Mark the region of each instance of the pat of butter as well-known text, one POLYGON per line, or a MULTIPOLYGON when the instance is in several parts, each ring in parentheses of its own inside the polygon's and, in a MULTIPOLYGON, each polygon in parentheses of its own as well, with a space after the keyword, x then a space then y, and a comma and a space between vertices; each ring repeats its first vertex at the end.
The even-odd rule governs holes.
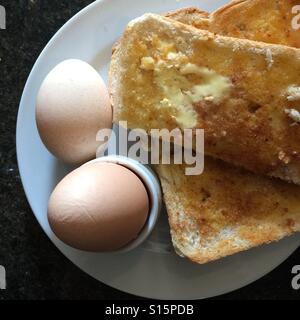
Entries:
POLYGON ((188 62, 188 57, 181 53, 170 51, 170 45, 162 43, 160 43, 159 48, 163 48, 168 52, 164 59, 155 60, 151 57, 143 57, 141 60, 141 68, 147 70, 153 70, 155 83, 162 91, 164 97, 160 102, 158 107, 166 108, 170 108, 170 113, 173 114, 181 128, 193 128, 197 125, 198 117, 193 105, 202 101, 206 101, 219 102, 227 96, 231 87, 231 83, 229 79, 207 68, 198 66, 188 62), (197 77, 188 77, 193 74, 197 77))
POLYGON ((170 43, 166 41, 159 41, 157 45, 157 47, 161 54, 165 55, 166 57, 168 54, 168 53, 174 50, 174 44, 172 43, 170 43))
POLYGON ((197 116, 194 110, 188 109, 184 110, 183 108, 181 111, 180 109, 176 118, 177 123, 179 124, 182 129, 189 129, 194 128, 197 124, 197 116))
POLYGON ((300 87, 292 86, 290 86, 287 91, 288 95, 287 98, 289 101, 293 101, 300 100, 300 87))
POLYGON ((171 51, 171 52, 168 53, 167 58, 169 61, 170 59, 171 65, 177 66, 175 67, 180 67, 180 65, 186 64, 188 60, 187 56, 179 52, 179 53, 171 51))
POLYGON ((182 129, 189 128, 194 128, 197 124, 197 114, 194 110, 189 97, 183 93, 182 87, 189 88, 189 81, 183 76, 179 74, 178 70, 174 67, 167 62, 160 60, 156 63, 154 73, 155 81, 162 91, 164 96, 164 99, 160 101, 159 107, 170 108, 170 113, 175 117, 178 124, 182 129))
POLYGON ((141 68, 145 70, 154 70, 155 66, 155 60, 151 57, 143 57, 141 60, 141 68))
POLYGON ((298 111, 294 109, 285 109, 285 113, 293 120, 297 123, 300 123, 300 115, 299 111, 298 111))
POLYGON ((185 75, 190 74, 197 74, 203 78, 202 84, 194 85, 190 91, 187 91, 187 93, 190 97, 193 103, 200 102, 206 98, 210 97, 212 101, 218 102, 227 95, 229 91, 231 86, 231 82, 228 78, 218 74, 214 71, 204 67, 200 67, 196 65, 189 63, 180 69, 180 72, 185 75))

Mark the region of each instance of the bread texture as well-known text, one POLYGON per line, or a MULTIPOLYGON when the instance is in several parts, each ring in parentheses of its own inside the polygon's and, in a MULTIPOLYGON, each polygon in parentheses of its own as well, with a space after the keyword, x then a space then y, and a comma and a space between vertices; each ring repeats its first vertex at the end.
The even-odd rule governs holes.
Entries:
MULTIPOLYGON (((221 35, 257 41, 261 41, 267 43, 280 44, 300 48, 300 30, 296 30, 292 28, 292 20, 294 16, 291 9, 298 4, 296 0, 234 0, 210 14, 195 7, 188 7, 169 12, 163 15, 174 20, 194 27, 200 29, 206 30, 221 35)), ((119 43, 118 40, 113 47, 113 53, 119 43)))
POLYGON ((210 16, 209 31, 222 35, 276 44, 280 44, 300 48, 300 30, 293 29, 292 24, 292 20, 294 16, 292 12, 292 8, 300 3, 298 0, 237 0, 231 2, 215 11, 210 16))
POLYGON ((220 36, 200 30, 158 15, 147 14, 130 23, 123 37, 119 48, 113 56, 111 66, 111 96, 114 109, 114 121, 126 120, 129 128, 141 128, 146 130, 166 128, 170 130, 175 128, 188 129, 201 128, 205 130, 205 150, 206 154, 245 168, 254 172, 280 178, 300 184, 300 145, 298 137, 300 133, 300 113, 296 110, 300 108, 300 50, 284 46, 220 36))
MULTIPOLYGON (((166 13, 162 15, 175 21, 177 21, 194 27, 200 29, 208 30, 210 25, 209 15, 210 14, 206 12, 194 7, 189 7, 185 8, 174 10, 166 13)), ((114 44, 112 50, 113 55, 114 53, 117 49, 120 43, 121 39, 118 39, 114 44)))
MULTIPOLYGON (((186 176, 184 172, 185 165, 157 165, 156 169, 161 181, 164 194, 164 198, 168 214, 173 245, 177 253, 188 258, 197 263, 205 263, 244 250, 266 243, 278 240, 300 230, 300 204, 297 198, 300 190, 298 186, 259 176, 206 156, 204 173, 200 176, 186 176)), ((185 8, 180 10, 165 14, 170 18, 197 28, 209 30, 211 21, 208 14, 198 9, 192 8, 185 8)), ((252 31, 249 27, 246 35, 234 26, 244 22, 244 19, 251 19, 254 21, 246 26, 255 26, 256 16, 238 15, 230 21, 221 17, 223 22, 216 27, 221 35, 227 27, 226 35, 231 35, 240 38, 247 38, 256 40, 256 26, 252 31), (233 24, 230 29, 228 23, 233 24)), ((269 42, 293 45, 287 36, 288 32, 282 32, 280 41, 268 41, 269 37, 263 41, 269 42)), ((252 1, 237 1, 241 4, 259 6, 258 0, 252 1)), ((217 15, 227 14, 229 8, 235 8, 231 2, 228 9, 217 10, 217 15)), ((272 26, 273 20, 268 18, 268 24, 272 26)), ((268 16, 268 7, 264 13, 268 16)))
POLYGON ((176 21, 192 26, 199 29, 209 30, 210 24, 210 20, 209 13, 206 12, 194 7, 187 7, 189 8, 184 8, 180 9, 164 14, 164 16, 176 21))
POLYGON ((161 181, 168 213, 170 227, 173 245, 177 253, 190 259, 195 262, 202 264, 266 243, 279 240, 295 232, 300 230, 300 187, 277 179, 269 179, 232 166, 218 160, 207 158, 205 164, 205 170, 201 176, 185 176, 185 165, 160 165, 156 167, 161 181))

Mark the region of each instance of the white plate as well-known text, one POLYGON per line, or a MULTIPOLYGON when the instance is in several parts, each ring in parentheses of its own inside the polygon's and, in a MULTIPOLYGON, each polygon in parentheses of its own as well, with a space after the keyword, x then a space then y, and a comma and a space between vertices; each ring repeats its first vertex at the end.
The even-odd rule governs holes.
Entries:
POLYGON ((47 201, 51 192, 56 184, 70 169, 52 157, 42 145, 37 132, 34 113, 36 96, 41 82, 51 68, 61 61, 68 58, 79 58, 92 64, 106 80, 111 53, 111 47, 121 34, 128 21, 146 12, 164 12, 186 6, 198 6, 207 11, 211 11, 227 2, 219 0, 180 0, 103 0, 92 3, 69 21, 52 39, 41 54, 33 68, 25 87, 19 110, 17 128, 17 148, 19 168, 26 195, 33 211, 42 228, 54 243, 71 261, 88 274, 110 286, 132 294, 151 298, 168 299, 197 299, 219 295, 242 287, 258 279, 273 269, 286 259, 300 244, 299 236, 294 236, 277 243, 244 252, 203 266, 199 266, 177 256, 171 249, 165 212, 161 216, 161 220, 150 239, 144 246, 126 254, 95 254, 78 251, 63 244, 51 232, 46 216, 47 201))

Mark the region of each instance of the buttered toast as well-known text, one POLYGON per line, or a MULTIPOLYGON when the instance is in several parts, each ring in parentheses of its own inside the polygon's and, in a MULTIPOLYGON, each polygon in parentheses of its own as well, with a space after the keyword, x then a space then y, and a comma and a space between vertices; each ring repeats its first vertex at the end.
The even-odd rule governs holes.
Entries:
POLYGON ((130 23, 124 34, 119 47, 113 56, 110 70, 112 103, 114 107, 114 121, 127 120, 129 128, 140 128, 148 130, 155 128, 205 128, 205 150, 207 154, 258 173, 276 177, 300 184, 300 144, 298 139, 300 115, 297 110, 300 106, 300 50, 289 47, 220 36, 153 14, 147 14, 130 23))
MULTIPOLYGON (((300 210, 297 202, 298 186, 259 176, 231 166, 207 156, 205 160, 205 167, 204 174, 196 177, 185 176, 184 166, 166 165, 160 165, 156 166, 162 185, 165 203, 167 208, 173 244, 178 253, 199 263, 204 263, 262 244, 278 240, 300 230, 300 210)), ((220 35, 230 22, 232 24, 227 35, 233 30, 236 37, 256 40, 256 27, 258 15, 236 15, 236 19, 229 21, 220 17, 225 25, 218 25, 220 35), (241 32, 235 27, 246 20, 252 19, 247 26, 247 33, 241 32)), ((169 18, 203 29, 209 30, 211 22, 207 13, 195 8, 185 8, 167 14, 169 18)), ((280 33, 279 43, 289 43, 287 23, 280 33)), ((275 18, 267 20, 265 27, 274 30, 276 23, 275 18)), ((251 5, 259 7, 259 1, 254 0, 250 1, 243 1, 245 5, 251 5)), ((265 8, 264 15, 269 15, 268 8, 265 8)), ((268 43, 269 36, 263 40, 268 43)), ((229 6, 230 11, 235 6, 229 6)), ((243 10, 240 3, 239 9, 243 10)), ((269 1, 270 5, 275 1, 269 1)), ((286 2, 279 0, 278 3, 286 2)), ((228 13, 225 9, 224 14, 228 13)))
MULTIPOLYGON (((164 194, 164 198, 168 214, 172 241, 177 253, 199 263, 207 262, 266 243, 278 240, 300 230, 300 210, 297 203, 297 195, 300 191, 298 186, 263 177, 228 165, 219 160, 215 160, 207 156, 205 160, 205 173, 197 178, 185 175, 184 166, 166 165, 157 165, 156 169, 161 181, 164 194)), ((257 15, 245 15, 240 3, 239 8, 244 14, 236 14, 234 21, 220 18, 224 25, 218 25, 220 35, 232 23, 233 28, 229 28, 229 34, 233 30, 235 37, 244 38, 244 34, 233 26, 242 24, 245 19, 252 20, 246 24, 248 38, 256 41, 256 25, 260 22, 257 15)), ((207 22, 208 15, 195 8, 185 8, 167 15, 173 19, 195 26, 194 21, 198 22, 202 29, 209 29, 207 22), (204 23, 200 24, 203 18, 204 23)), ((289 25, 281 29, 279 43, 287 43, 292 46, 287 37, 289 25)), ((243 5, 251 5, 259 8, 262 1, 243 1, 243 5)), ((274 18, 266 21, 265 28, 275 30, 274 18)), ((221 9, 216 11, 221 15, 229 11, 221 9)), ((264 39, 266 43, 270 39, 275 40, 272 35, 264 39)), ((265 8, 264 15, 269 16, 269 8, 265 8)), ((230 3, 228 10, 235 7, 230 3)), ((271 6, 274 1, 268 1, 271 6)), ((281 12, 277 17, 286 13, 281 12)))

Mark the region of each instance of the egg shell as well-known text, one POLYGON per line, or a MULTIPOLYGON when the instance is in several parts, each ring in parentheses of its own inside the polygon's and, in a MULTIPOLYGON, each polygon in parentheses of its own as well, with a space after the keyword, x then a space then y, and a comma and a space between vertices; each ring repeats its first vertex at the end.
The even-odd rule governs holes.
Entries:
POLYGON ((120 165, 111 163, 99 163, 95 162, 84 165, 69 174, 57 185, 50 198, 48 208, 48 218, 51 228, 58 238, 67 244, 78 249, 89 251, 101 252, 117 250, 123 247, 135 239, 139 234, 148 218, 149 206, 149 200, 146 188, 138 176, 128 169, 120 165))
POLYGON ((112 127, 112 110, 107 89, 101 77, 96 70, 87 63, 80 60, 71 59, 62 62, 55 67, 46 77, 41 86, 37 97, 36 112, 36 121, 38 130, 41 138, 45 146, 51 153, 65 162, 72 164, 81 164, 96 157, 97 148, 101 145, 96 140, 97 133, 100 129, 112 127))

